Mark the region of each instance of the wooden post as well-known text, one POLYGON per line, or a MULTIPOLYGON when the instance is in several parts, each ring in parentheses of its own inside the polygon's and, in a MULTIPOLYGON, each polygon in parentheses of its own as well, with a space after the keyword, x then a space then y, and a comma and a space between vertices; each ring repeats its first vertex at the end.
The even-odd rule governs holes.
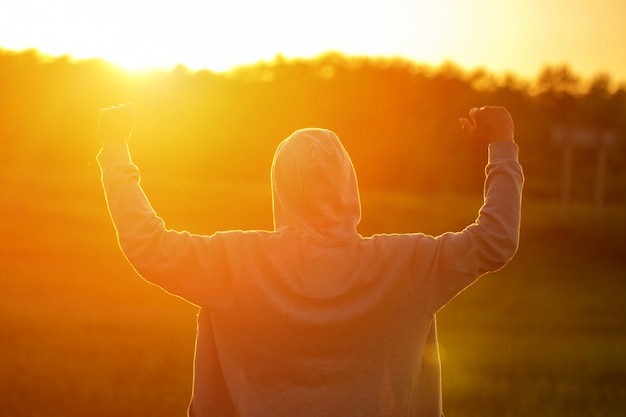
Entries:
POLYGON ((573 161, 573 149, 574 147, 570 135, 564 135, 562 149, 563 147, 562 179, 561 196, 561 217, 563 221, 567 221, 569 218, 569 213, 571 197, 571 184, 573 161))
POLYGON ((596 218, 600 218, 604 213, 604 198, 606 185, 606 171, 608 148, 610 144, 614 141, 614 133, 610 130, 603 130, 598 132, 597 156, 595 189, 594 210, 594 214, 596 218))
POLYGON ((592 126, 573 126, 553 125, 551 135, 553 144, 561 147, 563 151, 561 181, 561 203, 560 212, 562 221, 568 221, 570 212, 574 153, 575 148, 595 149, 596 153, 596 168, 594 198, 594 214, 597 219, 603 215, 606 183, 606 172, 608 149, 615 140, 615 131, 610 129, 603 130, 592 126))

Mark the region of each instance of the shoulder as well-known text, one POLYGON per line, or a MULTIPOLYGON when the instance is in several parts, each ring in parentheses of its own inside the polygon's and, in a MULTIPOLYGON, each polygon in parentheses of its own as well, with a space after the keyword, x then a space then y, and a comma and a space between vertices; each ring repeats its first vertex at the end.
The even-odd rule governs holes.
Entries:
POLYGON ((261 244, 261 243, 268 244, 272 241, 279 239, 280 234, 273 231, 257 230, 232 230, 228 231, 219 231, 210 236, 210 239, 217 241, 226 247, 235 245, 237 246, 261 244))
POLYGON ((421 233, 413 233, 397 234, 393 233, 389 234, 384 233, 382 234, 376 234, 362 239, 362 244, 366 246, 370 246, 373 250, 381 252, 401 253, 412 252, 416 250, 434 245, 437 243, 438 238, 421 233))

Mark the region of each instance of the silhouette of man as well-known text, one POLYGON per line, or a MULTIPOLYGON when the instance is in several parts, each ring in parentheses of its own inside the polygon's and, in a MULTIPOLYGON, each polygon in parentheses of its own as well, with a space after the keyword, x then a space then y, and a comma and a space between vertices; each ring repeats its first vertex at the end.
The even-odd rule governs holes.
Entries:
POLYGON ((489 143, 484 200, 476 221, 461 232, 433 236, 421 234, 379 234, 364 238, 355 231, 360 218, 360 202, 355 171, 348 155, 335 133, 322 129, 297 130, 277 147, 271 170, 274 220, 273 231, 226 231, 207 236, 169 230, 152 209, 139 184, 139 170, 132 163, 126 142, 132 133, 133 105, 122 105, 101 110, 98 131, 103 146, 98 156, 108 206, 124 254, 141 277, 200 307, 194 371, 194 391, 189 409, 190 416, 442 416, 441 395, 435 314, 456 295, 486 273, 503 267, 517 251, 523 178, 514 137, 513 119, 505 108, 489 106, 470 110, 470 117, 459 120, 469 137, 489 143))

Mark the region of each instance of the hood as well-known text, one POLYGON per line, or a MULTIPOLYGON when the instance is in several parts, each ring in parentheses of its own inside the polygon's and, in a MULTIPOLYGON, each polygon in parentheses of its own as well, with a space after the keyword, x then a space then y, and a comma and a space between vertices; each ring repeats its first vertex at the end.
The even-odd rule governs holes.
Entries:
POLYGON ((296 131, 279 145, 275 154, 271 172, 275 231, 289 231, 322 244, 328 244, 356 236, 356 227, 360 219, 361 212, 357 181, 353 165, 346 151, 335 133, 322 129, 309 128, 296 131))

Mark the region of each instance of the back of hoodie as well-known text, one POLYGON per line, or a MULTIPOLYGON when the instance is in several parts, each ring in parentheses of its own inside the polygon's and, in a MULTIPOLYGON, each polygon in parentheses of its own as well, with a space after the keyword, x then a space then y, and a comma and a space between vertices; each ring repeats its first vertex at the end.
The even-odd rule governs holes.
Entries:
MULTIPOLYGON (((138 173, 122 150, 103 150, 99 158, 109 205, 123 251, 140 276, 210 311, 210 320, 200 321, 200 334, 212 332, 213 356, 204 358, 199 338, 195 376, 198 386, 211 386, 202 383, 210 362, 222 371, 224 392, 230 397, 236 416, 390 416, 441 415, 441 408, 434 314, 481 275, 504 266, 517 249, 522 172, 517 161, 517 146, 512 143, 491 144, 485 200, 477 221, 459 233, 449 233, 436 237, 417 234, 361 236, 355 231, 361 214, 356 176, 347 153, 334 133, 321 129, 306 129, 295 132, 278 147, 272 167, 272 179, 275 231, 231 231, 202 236, 168 230, 149 205, 138 184, 138 173)), ((200 415, 202 408, 192 406, 192 415, 200 415)), ((195 389, 195 397, 205 394, 195 389)))

